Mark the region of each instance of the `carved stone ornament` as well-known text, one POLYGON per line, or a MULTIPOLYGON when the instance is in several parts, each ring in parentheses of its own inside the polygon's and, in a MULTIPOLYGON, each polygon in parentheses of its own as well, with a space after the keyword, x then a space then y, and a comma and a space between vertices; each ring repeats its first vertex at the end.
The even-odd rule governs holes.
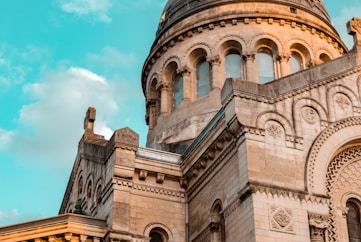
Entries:
POLYGON ((360 45, 361 39, 361 19, 357 18, 352 18, 347 24, 348 33, 354 36, 354 40, 356 43, 356 45, 360 45))
POLYGON ((335 101, 338 106, 343 110, 347 109, 350 105, 351 104, 350 101, 345 95, 341 94, 336 94, 335 97, 335 101))
POLYGON ((319 228, 326 228, 328 227, 328 223, 329 215, 324 215, 308 212, 309 225, 312 226, 319 228))
POLYGON ((280 125, 274 122, 271 123, 267 126, 266 131, 268 135, 274 138, 280 138, 282 135, 282 129, 280 125))
POLYGON ((311 124, 315 124, 317 121, 317 117, 318 115, 316 111, 312 108, 308 107, 304 107, 301 112, 302 114, 303 119, 308 123, 311 124))
POLYGON ((145 180, 147 177, 147 171, 145 170, 140 170, 139 175, 139 179, 141 180, 145 180))
POLYGON ((324 242, 325 240, 325 228, 320 228, 312 226, 310 228, 310 238, 311 242, 324 242))
POLYGON ((293 233, 294 231, 293 213, 291 209, 290 209, 279 207, 272 205, 270 208, 270 221, 271 229, 274 230, 281 231, 279 232, 293 233))

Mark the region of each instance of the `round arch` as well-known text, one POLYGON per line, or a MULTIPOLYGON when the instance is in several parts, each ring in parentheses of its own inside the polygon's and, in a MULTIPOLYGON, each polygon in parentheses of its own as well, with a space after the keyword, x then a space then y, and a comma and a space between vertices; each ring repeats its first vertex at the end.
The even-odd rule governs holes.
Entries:
POLYGON ((350 142, 361 139, 361 117, 351 117, 336 122, 330 125, 324 130, 320 134, 316 139, 309 152, 306 162, 306 169, 305 178, 306 190, 312 194, 325 195, 327 194, 326 187, 326 175, 329 164, 332 159, 339 151, 343 147, 350 142), (315 175, 319 173, 323 175, 315 175))
POLYGON ((170 229, 165 225, 161 223, 153 222, 154 223, 149 223, 145 228, 143 234, 145 237, 149 237, 150 233, 156 229, 159 228, 163 230, 167 234, 168 238, 169 241, 173 241, 173 235, 170 229))

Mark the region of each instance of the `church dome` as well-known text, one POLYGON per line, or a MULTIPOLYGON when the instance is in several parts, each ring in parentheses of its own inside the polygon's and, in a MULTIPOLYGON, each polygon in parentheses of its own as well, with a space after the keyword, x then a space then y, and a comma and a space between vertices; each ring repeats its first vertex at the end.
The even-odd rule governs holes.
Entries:
POLYGON ((227 78, 233 78, 262 85, 339 57, 347 52, 347 48, 334 28, 322 0, 168 0, 161 17, 155 40, 143 67, 142 76, 142 85, 146 100, 146 121, 149 126, 147 142, 148 147, 181 153, 200 133, 212 119, 222 106, 221 91, 227 78))
MULTIPOLYGON (((161 18, 159 26, 157 32, 157 38, 169 28, 176 23, 189 16, 201 11, 218 6, 223 5, 239 2, 263 2, 272 3, 272 2, 289 6, 295 8, 302 9, 311 13, 324 21, 328 25, 332 26, 331 20, 329 15, 322 1, 323 0, 168 0, 164 8, 161 18)), ((255 12, 257 11, 255 8, 255 12)))

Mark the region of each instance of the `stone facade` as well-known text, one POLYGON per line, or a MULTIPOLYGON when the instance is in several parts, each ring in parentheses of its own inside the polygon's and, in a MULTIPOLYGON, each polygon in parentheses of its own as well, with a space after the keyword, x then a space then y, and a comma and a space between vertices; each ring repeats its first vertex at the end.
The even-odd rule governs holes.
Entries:
POLYGON ((295 241, 302 242, 361 241, 361 211, 361 19, 354 18, 348 24, 349 33, 354 36, 355 44, 349 53, 332 26, 322 1, 285 1, 281 0, 263 1, 184 1, 170 0, 165 7, 154 44, 144 65, 142 81, 146 100, 149 129, 147 148, 139 147, 139 136, 128 128, 116 130, 109 141, 94 133, 93 128, 96 117, 95 108, 89 108, 84 121, 84 134, 79 144, 78 154, 71 174, 58 217, 0 228, 0 241, 58 241, 209 242, 222 242, 226 241, 253 242, 295 241), (272 58, 274 79, 262 84, 260 78, 258 53, 268 53, 272 58), (198 62, 209 63, 209 93, 200 98, 198 62), (241 77, 227 77, 227 57, 228 53, 240 55, 241 77), (292 74, 291 59, 300 55, 300 70, 292 74), (181 98, 177 101, 178 87, 175 83, 175 76, 181 77, 181 98))

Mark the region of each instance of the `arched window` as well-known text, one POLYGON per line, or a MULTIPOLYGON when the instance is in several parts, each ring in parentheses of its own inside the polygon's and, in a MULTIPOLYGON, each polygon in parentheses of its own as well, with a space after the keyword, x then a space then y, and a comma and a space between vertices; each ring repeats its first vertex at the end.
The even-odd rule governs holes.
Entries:
POLYGON ((349 240, 351 242, 360 242, 361 240, 361 235, 360 216, 360 209, 358 205, 353 201, 348 201, 346 204, 346 205, 348 209, 347 217, 347 221, 349 240))
POLYGON ((174 99, 174 108, 177 109, 179 105, 183 98, 183 79, 182 75, 178 74, 176 74, 174 78, 174 93, 173 91, 174 99))
POLYGON ((331 60, 331 59, 328 55, 323 53, 324 54, 321 54, 319 58, 321 63, 323 63, 331 60))
POLYGON ((169 238, 168 237, 168 233, 167 235, 166 231, 161 228, 155 228, 151 230, 149 235, 150 239, 150 242, 167 242, 169 238))
POLYGON ((89 181, 87 185, 87 198, 91 199, 92 195, 92 181, 89 181))
POLYGON ((222 206, 221 201, 218 200, 213 204, 211 214, 211 222, 210 226, 211 232, 211 241, 223 242, 226 241, 225 234, 225 221, 224 216, 222 212, 222 206))
POLYGON ((241 56, 239 53, 235 52, 231 52, 225 56, 226 77, 227 78, 242 78, 242 63, 241 56))
POLYGON ((296 52, 292 52, 291 55, 289 62, 290 64, 290 72, 291 74, 299 71, 303 70, 304 68, 302 56, 298 53, 296 52))
POLYGON ((265 48, 260 48, 262 49, 259 49, 256 55, 257 62, 258 68, 258 74, 259 82, 262 84, 266 83, 275 79, 274 67, 274 63, 272 53, 269 49, 265 48))
POLYGON ((198 99, 200 97, 207 96, 209 93, 211 88, 210 83, 210 64, 204 59, 203 59, 198 63, 197 68, 197 95, 198 99))
POLYGON ((81 176, 78 181, 78 197, 79 199, 82 195, 83 191, 83 177, 81 176))

